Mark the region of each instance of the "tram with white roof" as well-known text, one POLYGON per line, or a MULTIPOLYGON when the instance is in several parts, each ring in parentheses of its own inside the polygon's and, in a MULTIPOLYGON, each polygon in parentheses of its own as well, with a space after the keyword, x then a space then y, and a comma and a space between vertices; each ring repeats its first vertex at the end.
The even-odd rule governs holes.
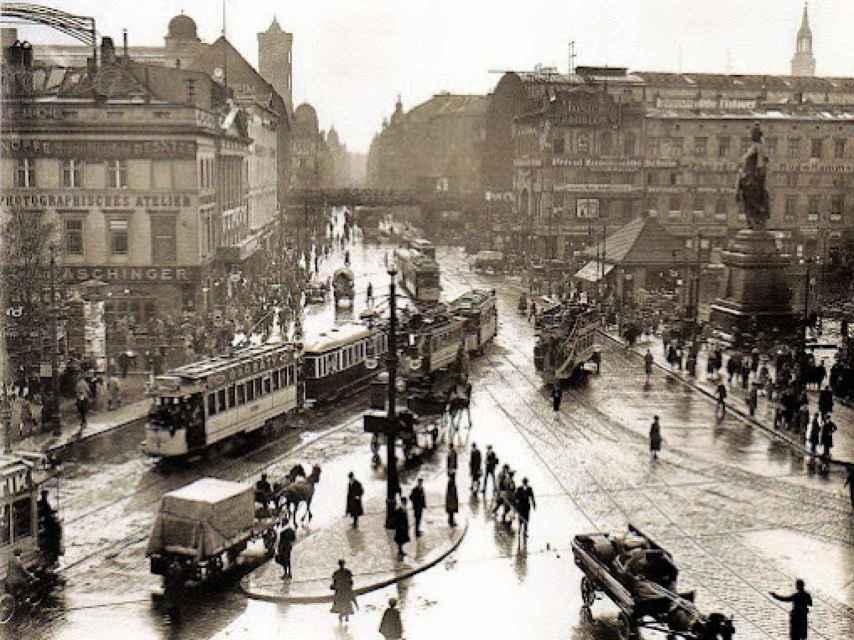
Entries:
POLYGON ((305 396, 307 405, 327 402, 354 392, 364 387, 378 374, 377 359, 388 351, 388 337, 383 328, 373 328, 361 323, 352 322, 334 328, 321 334, 314 340, 308 341, 304 347, 302 373, 305 384, 305 396))
POLYGON ((224 355, 213 357, 177 368, 155 378, 156 400, 149 412, 144 448, 148 455, 160 458, 176 458, 199 452, 233 437, 251 433, 269 424, 275 419, 296 409, 298 404, 298 358, 292 342, 252 346, 224 355))
POLYGON ((482 354, 485 346, 492 342, 497 334, 497 318, 496 293, 494 289, 472 289, 450 302, 448 306, 451 313, 465 319, 465 336, 464 341, 466 352, 472 354, 482 354))

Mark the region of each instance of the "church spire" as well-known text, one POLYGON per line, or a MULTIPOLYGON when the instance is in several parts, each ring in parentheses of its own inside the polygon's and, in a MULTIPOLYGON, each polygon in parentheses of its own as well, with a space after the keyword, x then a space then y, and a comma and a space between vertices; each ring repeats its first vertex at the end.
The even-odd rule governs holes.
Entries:
POLYGON ((805 1, 803 12, 802 21, 796 37, 796 47, 795 54, 791 61, 791 76, 815 76, 815 59, 813 55, 812 36, 812 32, 809 24, 808 5, 805 1))

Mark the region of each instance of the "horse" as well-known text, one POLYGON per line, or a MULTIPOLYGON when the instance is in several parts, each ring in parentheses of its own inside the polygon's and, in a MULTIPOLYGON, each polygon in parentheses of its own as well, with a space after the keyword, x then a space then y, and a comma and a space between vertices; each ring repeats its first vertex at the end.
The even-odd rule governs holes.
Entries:
POLYGON ((278 513, 280 509, 280 504, 285 488, 300 478, 306 479, 307 475, 303 466, 298 463, 292 467, 283 480, 274 482, 272 489, 272 494, 271 498, 276 512, 278 513))
POLYGON ((310 522, 312 518, 311 504, 315 489, 315 485, 319 482, 321 473, 321 468, 319 464, 314 464, 309 476, 303 479, 298 480, 294 480, 285 486, 283 493, 286 501, 286 508, 290 518, 295 522, 300 503, 306 502, 306 512, 303 514, 302 521, 308 516, 310 522))
POLYGON ((466 412, 467 426, 471 428, 472 424, 470 410, 470 405, 471 387, 467 385, 460 389, 461 384, 450 391, 446 403, 446 412, 450 429, 450 438, 453 441, 460 426, 463 410, 466 412))

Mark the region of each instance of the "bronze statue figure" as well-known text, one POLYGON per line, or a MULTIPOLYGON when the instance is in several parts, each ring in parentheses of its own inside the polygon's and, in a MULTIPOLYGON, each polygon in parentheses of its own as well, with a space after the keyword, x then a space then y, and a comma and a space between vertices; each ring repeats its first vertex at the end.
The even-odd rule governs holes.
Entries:
POLYGON ((741 161, 736 188, 736 199, 747 219, 750 228, 754 230, 763 230, 770 216, 770 204, 769 195, 765 185, 769 160, 762 141, 763 134, 758 123, 755 123, 751 132, 751 144, 741 161))

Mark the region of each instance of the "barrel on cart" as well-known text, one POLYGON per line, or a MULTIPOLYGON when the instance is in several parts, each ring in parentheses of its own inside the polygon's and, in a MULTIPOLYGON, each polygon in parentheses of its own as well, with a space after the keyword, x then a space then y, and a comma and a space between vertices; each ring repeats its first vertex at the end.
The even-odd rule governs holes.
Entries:
POLYGON ((204 478, 164 495, 149 538, 146 554, 150 559, 151 573, 166 577, 181 574, 184 583, 199 583, 204 582, 236 566, 240 554, 255 540, 262 540, 269 556, 275 551, 276 528, 288 518, 286 514, 263 517, 256 517, 254 488, 250 485, 210 478, 204 478))

